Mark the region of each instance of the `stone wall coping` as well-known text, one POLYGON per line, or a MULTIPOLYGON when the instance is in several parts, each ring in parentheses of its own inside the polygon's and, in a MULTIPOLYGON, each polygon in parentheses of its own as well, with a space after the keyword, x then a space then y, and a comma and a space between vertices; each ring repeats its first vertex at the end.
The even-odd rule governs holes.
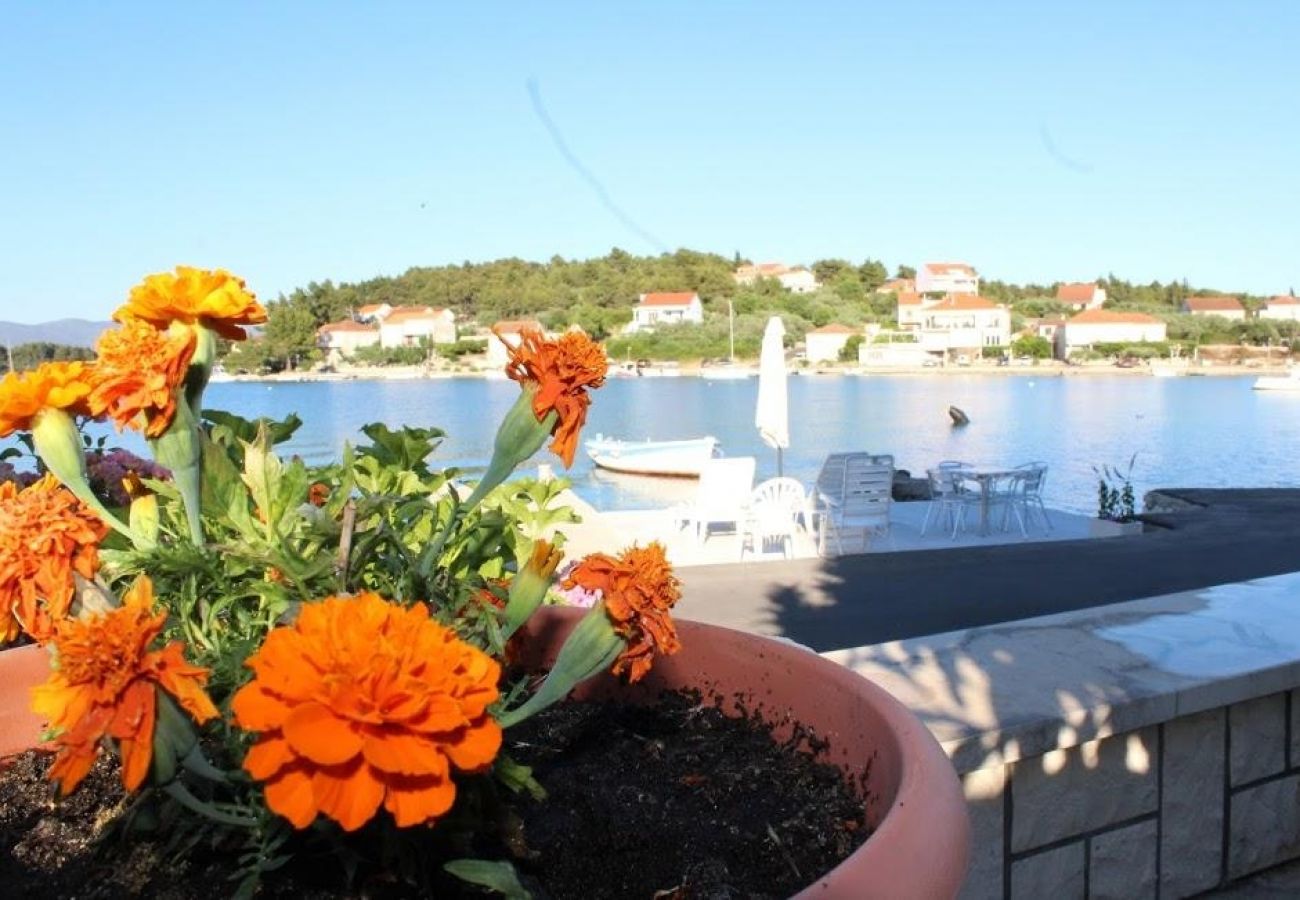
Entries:
POLYGON ((921 718, 933 732, 961 774, 1074 746, 1102 737, 1295 687, 1300 681, 1300 572, 928 636, 822 653, 881 685, 921 718))

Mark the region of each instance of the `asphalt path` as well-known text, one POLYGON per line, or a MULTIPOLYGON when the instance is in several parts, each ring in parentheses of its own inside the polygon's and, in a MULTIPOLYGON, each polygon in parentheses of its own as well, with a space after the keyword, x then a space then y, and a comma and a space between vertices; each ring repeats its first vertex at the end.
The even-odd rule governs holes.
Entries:
POLYGON ((1300 489, 1160 489, 1159 495, 1187 504, 1188 508, 1144 515, 1145 533, 1128 537, 845 556, 836 558, 692 567, 679 570, 684 592, 675 615, 759 633, 786 637, 820 651, 857 646, 1107 604, 1300 570, 1300 489))

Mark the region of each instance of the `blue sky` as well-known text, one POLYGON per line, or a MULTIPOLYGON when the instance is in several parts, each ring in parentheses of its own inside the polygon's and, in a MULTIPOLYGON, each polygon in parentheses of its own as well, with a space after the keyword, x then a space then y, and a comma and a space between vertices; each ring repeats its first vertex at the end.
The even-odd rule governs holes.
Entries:
POLYGON ((830 255, 913 265, 927 259, 968 260, 989 278, 1043 282, 1084 279, 1109 271, 1136 280, 1186 278, 1195 284, 1266 294, 1300 288, 1300 53, 1300 4, 942 4, 609 2, 597 4, 326 4, 7 4, 0 19, 0 318, 22 321, 106 316, 143 274, 184 263, 233 269, 264 299, 312 280, 355 280, 448 261, 599 256, 615 245, 639 254, 683 247, 799 263, 830 255), (571 158, 563 156, 529 92, 529 80, 571 158))

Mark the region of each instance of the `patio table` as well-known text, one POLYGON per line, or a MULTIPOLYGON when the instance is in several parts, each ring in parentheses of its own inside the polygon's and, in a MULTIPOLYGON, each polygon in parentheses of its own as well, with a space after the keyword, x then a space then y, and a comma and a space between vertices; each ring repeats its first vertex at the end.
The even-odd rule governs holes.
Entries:
POLYGON ((1013 468, 978 466, 969 466, 958 469, 961 479, 972 481, 978 484, 980 489, 980 519, 977 533, 981 536, 987 536, 989 532, 989 514, 991 493, 993 485, 1000 479, 1017 476, 1022 473, 1013 468))

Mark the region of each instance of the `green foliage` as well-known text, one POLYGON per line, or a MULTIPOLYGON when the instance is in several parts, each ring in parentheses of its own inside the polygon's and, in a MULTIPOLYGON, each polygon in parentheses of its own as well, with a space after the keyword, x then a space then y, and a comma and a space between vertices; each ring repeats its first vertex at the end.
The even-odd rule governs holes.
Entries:
POLYGON ((357 364, 371 366, 407 366, 420 365, 428 359, 430 351, 426 345, 390 347, 384 347, 377 344, 357 348, 352 353, 350 359, 357 364))
POLYGON ((34 342, 21 344, 6 348, 8 352, 0 353, 0 374, 8 372, 12 363, 13 371, 25 371, 33 369, 44 362, 70 360, 90 360, 94 358, 94 352, 89 348, 57 344, 46 342, 34 342))
POLYGON ((1093 471, 1098 477, 1098 519, 1126 522, 1135 519, 1135 495, 1131 477, 1137 454, 1136 451, 1128 462, 1127 468, 1123 470, 1108 464, 1099 467, 1093 465, 1093 471))
POLYGON ((1012 355, 1016 357, 1029 357, 1035 359, 1048 359, 1052 357, 1053 350, 1051 342, 1041 336, 1033 335, 1027 335, 1018 338, 1012 343, 1011 348, 1012 355))
POLYGON ((464 356, 485 353, 488 340, 462 339, 453 343, 436 345, 435 349, 438 354, 449 359, 459 359, 464 356))
POLYGON ((839 361, 844 362, 857 362, 858 358, 858 351, 864 340, 864 336, 860 334, 854 334, 849 337, 839 352, 838 357, 839 361))

